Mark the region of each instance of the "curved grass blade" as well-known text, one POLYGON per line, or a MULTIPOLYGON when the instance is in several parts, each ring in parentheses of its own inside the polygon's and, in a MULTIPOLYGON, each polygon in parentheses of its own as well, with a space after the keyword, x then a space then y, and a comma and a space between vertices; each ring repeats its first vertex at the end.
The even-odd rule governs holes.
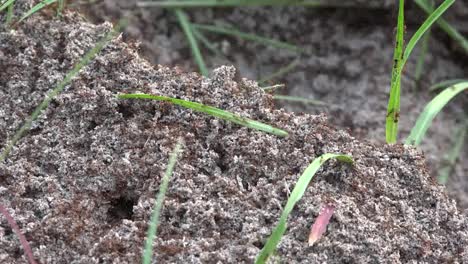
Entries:
POLYGON ((63 89, 67 86, 83 67, 90 63, 93 58, 99 53, 112 38, 120 32, 121 28, 125 26, 127 22, 125 19, 122 19, 114 28, 89 51, 82 58, 55 88, 46 95, 44 99, 36 108, 31 115, 20 128, 15 134, 11 140, 7 145, 2 152, 0 156, 0 162, 4 161, 14 146, 30 128, 33 122, 41 113, 57 95, 61 93, 63 89))
MULTIPOLYGON (((419 82, 421 79, 424 68, 425 62, 425 60, 429 46, 429 42, 431 34, 431 30, 429 28, 428 30, 424 35, 422 41, 421 47, 418 58, 416 66, 415 75, 415 80, 417 85, 419 86, 419 82)), ((434 5, 434 0, 430 0, 429 6, 430 5, 432 9, 434 5)))
POLYGON ((239 116, 235 114, 213 107, 194 102, 170 97, 153 95, 145 94, 121 94, 117 96, 120 99, 149 99, 168 102, 187 108, 214 116, 240 125, 272 134, 285 137, 289 134, 285 131, 260 122, 239 116))
POLYGON ((403 64, 404 66, 411 53, 414 48, 419 40, 424 34, 439 18, 455 1, 456 0, 445 0, 434 12, 430 14, 430 15, 419 28, 411 38, 406 47, 404 52, 402 65, 403 64))
POLYGON ((299 60, 296 59, 287 65, 281 68, 275 72, 265 77, 260 79, 258 82, 260 84, 264 84, 269 81, 275 78, 277 78, 291 71, 296 67, 299 65, 299 60))
POLYGON ((448 181, 449 177, 453 170, 460 155, 461 151, 464 146, 464 142, 467 134, 468 128, 468 121, 462 125, 458 128, 455 134, 455 139, 453 145, 451 149, 447 155, 445 161, 444 159, 443 164, 438 173, 439 174, 437 178, 439 183, 445 185, 448 181))
POLYGON ((8 210, 0 203, 0 214, 1 214, 6 218, 9 225, 14 232, 18 237, 23 248, 25 254, 30 264, 35 264, 37 263, 34 258, 31 248, 27 240, 23 234, 22 234, 20 229, 13 217, 9 214, 8 210))
MULTIPOLYGON (((457 42, 464 51, 467 55, 468 53, 468 40, 461 34, 460 34, 458 30, 450 25, 447 21, 442 18, 440 18, 436 22, 440 28, 444 31, 453 39, 457 42)), ((433 12, 433 8, 424 0, 414 0, 415 3, 428 14, 432 13, 433 12)))
POLYGON ((312 105, 321 106, 327 106, 330 105, 325 102, 317 100, 306 98, 292 96, 278 95, 274 95, 273 98, 277 100, 281 100, 294 102, 298 102, 312 105))
POLYGON ((280 88, 284 88, 285 86, 285 84, 277 84, 275 85, 263 87, 260 88, 263 89, 265 91, 272 91, 280 88))
POLYGON ((434 118, 449 101, 458 94, 464 90, 468 89, 468 82, 461 82, 463 83, 458 83, 450 87, 445 89, 429 102, 426 106, 421 114, 417 120, 408 137, 405 142, 405 144, 410 145, 419 145, 424 137, 427 130, 432 122, 434 118))
POLYGON ((415 33, 410 40, 407 45, 402 56, 400 55, 403 51, 404 16, 404 0, 400 0, 397 31, 397 39, 395 47, 394 59, 395 63, 392 72, 392 78, 390 96, 387 112, 386 123, 386 137, 387 143, 396 143, 397 139, 400 108, 400 92, 401 76, 403 68, 412 51, 419 40, 431 26, 456 0, 445 0, 425 21, 415 33))
POLYGON ((284 42, 276 40, 269 38, 259 36, 255 34, 246 33, 232 28, 211 25, 197 24, 193 24, 193 27, 199 30, 212 32, 214 33, 226 35, 235 36, 247 40, 252 41, 268 46, 276 47, 277 48, 289 50, 295 52, 304 52, 304 50, 294 45, 284 42))
POLYGON ((387 109, 386 122, 386 143, 396 143, 398 130, 398 122, 400 107, 400 94, 401 74, 403 50, 404 21, 404 0, 399 0, 399 7, 397 25, 396 39, 394 53, 394 62, 392 70, 391 87, 388 105, 387 109))
POLYGON ((287 219, 289 215, 293 209, 296 203, 301 199, 305 192, 309 184, 313 177, 322 165, 329 159, 334 158, 340 161, 352 164, 353 160, 351 156, 340 154, 335 154, 327 153, 317 158, 308 166, 300 177, 297 181, 295 186, 292 192, 282 213, 278 223, 263 248, 258 255, 255 263, 260 264, 265 263, 270 255, 274 252, 281 238, 285 232, 287 227, 287 219))
POLYGON ((204 61, 200 50, 192 29, 192 24, 190 23, 188 18, 186 14, 183 10, 179 9, 175 9, 175 13, 184 32, 190 45, 194 58, 199 68, 201 74, 205 76, 208 76, 209 72, 204 61))
POLYGON ((159 193, 158 193, 149 225, 142 261, 143 264, 150 264, 152 260, 153 252, 153 241, 156 236, 161 212, 169 182, 173 172, 178 156, 182 151, 182 139, 179 139, 173 151, 170 156, 169 160, 164 176, 161 181, 159 193))
POLYGON ((432 92, 439 89, 446 88, 455 84, 462 82, 468 82, 468 79, 451 79, 453 80, 448 80, 440 82, 431 86, 428 90, 432 92))
POLYGON ((54 3, 58 1, 56 0, 44 0, 37 4, 33 7, 27 12, 22 16, 18 22, 19 23, 20 23, 25 19, 37 12, 46 6, 54 3))

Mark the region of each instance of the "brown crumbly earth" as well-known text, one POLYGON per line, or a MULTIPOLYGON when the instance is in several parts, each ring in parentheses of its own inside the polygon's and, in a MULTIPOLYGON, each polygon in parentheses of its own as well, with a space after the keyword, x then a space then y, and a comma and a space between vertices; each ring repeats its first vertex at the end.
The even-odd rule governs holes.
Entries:
MULTIPOLYGON (((348 132, 334 128, 324 115, 296 114, 275 107, 272 97, 259 88, 256 82, 238 78, 233 67, 219 67, 207 78, 175 68, 154 66, 140 57, 134 47, 116 38, 108 45, 50 105, 0 166, 0 201, 11 213, 30 243, 35 257, 41 263, 139 263, 151 211, 170 153, 179 137, 184 138, 185 146, 172 177, 163 210, 158 236, 154 243, 157 263, 252 263, 276 223, 296 180, 312 160, 325 153, 351 154, 356 162, 352 167, 331 160, 318 172, 307 191, 290 216, 288 229, 278 248, 278 257, 285 263, 468 263, 468 220, 442 187, 430 176, 424 156, 416 149, 398 144, 393 146, 353 138, 348 132), (289 136, 284 138, 259 132, 165 103, 116 99, 116 94, 136 91, 177 97, 217 107, 288 130, 289 136), (325 234, 313 248, 306 245, 309 229, 324 203, 334 203, 337 207, 325 234)), ((4 146, 48 91, 56 85, 79 59, 111 28, 111 24, 92 25, 76 14, 68 14, 61 20, 48 18, 37 14, 13 31, 0 27, 0 99, 3 104, 0 111, 0 146, 4 146)), ((4 218, 0 216, 0 263, 26 263, 18 240, 4 218)), ((17 10, 24 10, 31 6, 20 1, 17 10)))
MULTIPOLYGON (((303 55, 227 36, 201 31, 222 55, 215 55, 200 42, 200 46, 208 66, 213 69, 222 65, 234 65, 241 76, 255 80, 260 80, 295 61, 297 66, 287 73, 262 86, 284 82, 287 88, 276 93, 315 99, 328 103, 328 108, 277 101, 278 105, 289 111, 315 114, 326 113, 330 123, 347 130, 355 137, 382 144, 385 139, 385 122, 393 54, 393 44, 396 21, 396 1, 357 1, 354 8, 307 8, 295 7, 215 9, 203 8, 186 10, 190 21, 202 24, 234 26, 242 31, 292 43, 307 50, 303 55)), ((92 21, 101 23, 106 20, 115 21, 124 15, 131 21, 123 38, 141 41, 140 53, 152 63, 173 66, 180 66, 186 71, 198 70, 191 55, 189 45, 176 17, 170 10, 154 8, 140 8, 135 5, 140 0, 99 0, 83 7, 92 21)), ((402 82, 402 96, 400 120, 400 141, 404 141, 424 107, 436 94, 427 92, 430 86, 444 80, 468 78, 468 56, 444 33, 436 26, 431 36, 422 79, 416 84, 414 74, 420 46, 418 45, 407 63, 402 82)), ((424 151, 430 173, 435 179, 440 168, 446 165, 445 156, 452 148, 456 131, 465 122, 468 111, 468 97, 466 93, 452 100, 436 118, 420 147, 424 151)), ((451 174, 447 186, 450 194, 464 211, 468 207, 468 163, 462 161, 468 159, 468 148, 464 147, 459 159, 451 174)), ((444 17, 465 36, 468 36, 468 1, 456 1, 444 17)), ((406 1, 406 41, 422 23, 426 15, 411 1, 406 1)))

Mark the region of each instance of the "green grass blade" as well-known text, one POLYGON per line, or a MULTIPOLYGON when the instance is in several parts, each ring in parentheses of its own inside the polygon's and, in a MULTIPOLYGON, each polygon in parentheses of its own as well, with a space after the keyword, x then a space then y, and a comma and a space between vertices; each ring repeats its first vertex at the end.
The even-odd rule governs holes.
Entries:
MULTIPOLYGON (((468 41, 463 35, 459 33, 456 28, 452 27, 447 21, 441 18, 436 22, 440 28, 444 31, 453 39, 457 42, 464 51, 467 55, 468 53, 468 41)), ((415 3, 428 14, 430 14, 433 12, 433 8, 424 0, 415 0, 415 3)))
POLYGON ((392 76, 390 96, 387 112, 386 123, 386 139, 387 143, 397 143, 398 127, 400 112, 401 77, 403 68, 411 53, 419 40, 424 34, 439 17, 453 4, 455 0, 446 0, 429 16, 412 37, 408 43, 402 56, 403 49, 404 19, 404 0, 400 0, 397 31, 397 39, 395 47, 394 60, 394 65, 392 71, 392 76))
POLYGON ((422 40, 422 44, 418 58, 416 66, 415 75, 415 81, 418 82, 421 80, 422 74, 424 69, 425 61, 425 60, 429 46, 430 35, 431 35, 429 30, 424 36, 422 40))
POLYGON ((177 0, 175 1, 145 1, 137 2, 137 6, 142 7, 178 8, 210 7, 230 7, 253 6, 295 6, 318 7, 357 7, 356 3, 352 3, 352 1, 334 0, 222 0, 224 1, 216 0, 177 0))
POLYGON ((15 2, 12 2, 8 7, 7 11, 6 20, 6 25, 11 25, 13 18, 13 14, 15 2))
POLYGON ((4 10, 10 6, 10 4, 11 4, 17 0, 7 0, 7 1, 2 3, 0 6, 0 12, 4 10))
POLYGON ((282 237, 286 230, 287 226, 287 219, 289 215, 293 209, 296 203, 301 199, 315 174, 324 163, 331 158, 335 158, 343 162, 349 163, 353 163, 353 160, 351 156, 339 154, 333 154, 327 153, 315 159, 305 170, 298 180, 292 192, 282 213, 278 223, 271 234, 263 248, 258 255, 255 264, 262 264, 266 262, 268 258, 275 250, 282 237))
POLYGON ((178 156, 182 151, 182 140, 179 138, 178 142, 170 156, 169 160, 164 176, 161 181, 160 188, 153 210, 148 230, 147 235, 142 261, 143 264, 150 264, 152 260, 153 252, 153 241, 156 236, 161 212, 169 182, 173 172, 178 156))
POLYGON ((258 82, 259 84, 263 84, 275 78, 277 78, 291 71, 296 67, 299 65, 299 60, 295 60, 293 61, 287 65, 281 68, 277 71, 265 77, 260 79, 258 82))
POLYGON ((289 134, 285 131, 260 122, 239 116, 235 114, 213 107, 194 102, 189 101, 170 97, 153 95, 145 94, 121 94, 117 96, 120 99, 147 99, 170 102, 171 103, 187 108, 200 112, 202 112, 219 118, 225 120, 247 127, 265 132, 279 136, 286 136, 289 134))
MULTIPOLYGON (((429 42, 431 33, 431 31, 429 28, 426 33, 424 35, 422 41, 421 47, 418 58, 416 66, 415 75, 415 80, 418 85, 421 79, 424 68, 425 62, 425 60, 429 46, 429 42)), ((430 5, 432 9, 434 5, 434 0, 430 0, 430 5)))
POLYGON ((455 84, 462 82, 468 82, 468 79, 451 79, 453 80, 449 80, 443 81, 439 83, 433 85, 428 89, 432 92, 436 90, 443 89, 441 88, 446 88, 455 84))
POLYGON ((404 66, 412 51, 416 45, 419 40, 424 34, 439 18, 455 1, 456 0, 445 0, 424 22, 411 38, 406 47, 404 52, 402 65, 404 66))
POLYGON ((192 31, 196 39, 200 41, 204 46, 214 54, 219 57, 223 58, 225 57, 221 52, 219 49, 217 49, 213 43, 205 37, 206 36, 197 29, 193 27, 192 26, 192 31))
POLYGON ((298 102, 312 105, 321 106, 327 106, 330 105, 325 102, 318 100, 300 97, 293 96, 279 95, 275 95, 272 97, 276 100, 281 100, 294 102, 298 102))
POLYGON ((243 39, 256 42, 264 45, 289 50, 295 52, 303 52, 303 49, 291 44, 284 42, 264 37, 259 36, 255 34, 246 33, 232 28, 218 26, 199 24, 193 24, 194 29, 195 28, 203 31, 207 31, 219 34, 234 36, 243 39))
POLYGON ((396 39, 394 53, 394 62, 392 70, 391 87, 389 101, 387 109, 386 124, 386 143, 396 143, 398 131, 398 122, 400 107, 400 94, 401 74, 403 50, 404 21, 404 0, 399 0, 399 8, 397 26, 396 39))
POLYGON ((188 17, 184 11, 180 9, 175 9, 175 13, 184 32, 190 45, 194 58, 199 68, 201 74, 205 76, 208 76, 209 72, 204 61, 199 48, 196 40, 192 30, 192 25, 189 21, 188 17))
POLYGON ((265 91, 272 91, 280 88, 284 88, 285 86, 285 84, 277 84, 275 85, 263 87, 260 88, 263 89, 265 91))
POLYGON ((434 118, 449 101, 459 93, 464 90, 468 89, 468 82, 461 82, 463 83, 458 83, 450 87, 445 89, 434 98, 428 103, 419 117, 411 131, 409 136, 406 140, 405 144, 410 145, 419 145, 424 137, 427 130, 432 122, 434 118))
POLYGON ((439 174, 437 178, 439 183, 445 185, 448 181, 449 177, 452 172, 455 165, 460 155, 461 151, 464 146, 464 141, 466 137, 468 129, 468 121, 462 125, 458 128, 455 134, 455 139, 453 145, 446 158, 443 166, 439 170, 438 174, 439 174))
POLYGON ((4 161, 14 146, 30 128, 32 123, 42 112, 57 95, 61 93, 63 89, 67 86, 83 67, 90 63, 92 59, 96 56, 113 37, 119 33, 122 27, 126 24, 126 20, 121 20, 114 28, 89 51, 82 58, 55 88, 46 95, 44 99, 36 108, 31 115, 20 128, 13 137, 7 145, 2 152, 0 156, 0 162, 4 161))
POLYGON ((25 19, 37 12, 46 6, 52 4, 56 2, 58 0, 44 0, 37 4, 33 7, 27 12, 22 16, 18 22, 19 23, 20 23, 25 19))
POLYGON ((66 0, 58 0, 58 2, 57 15, 61 16, 64 9, 65 8, 66 0))

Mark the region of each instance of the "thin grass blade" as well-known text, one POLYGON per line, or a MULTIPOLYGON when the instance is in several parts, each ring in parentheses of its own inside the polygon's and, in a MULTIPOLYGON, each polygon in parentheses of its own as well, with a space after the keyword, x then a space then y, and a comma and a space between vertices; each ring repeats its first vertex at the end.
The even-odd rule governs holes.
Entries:
POLYGON ((289 134, 285 131, 260 122, 239 116, 235 114, 213 107, 194 102, 189 101, 170 97, 153 95, 145 94, 122 94, 118 95, 118 99, 147 99, 170 102, 171 103, 187 108, 200 112, 208 114, 215 117, 235 123, 240 125, 272 134, 285 137, 289 134))
POLYGON ((284 88, 285 86, 285 84, 276 84, 276 85, 261 87, 261 89, 263 89, 265 91, 272 91, 280 88, 284 88))
POLYGON ((12 3, 16 1, 17 0, 7 0, 7 1, 2 3, 0 6, 0 12, 9 7, 12 3))
POLYGON ((419 40, 431 26, 456 0, 446 0, 429 16, 412 37, 408 43, 400 60, 400 56, 403 51, 404 18, 404 0, 400 0, 397 31, 397 41, 395 46, 394 61, 394 66, 392 72, 392 78, 390 96, 387 112, 386 123, 386 137, 387 143, 397 143, 398 127, 400 113, 401 76, 403 68, 411 53, 419 40))
POLYGON ((431 86, 428 90, 432 92, 443 88, 446 88, 455 84, 462 82, 468 82, 468 79, 451 79, 453 80, 448 80, 440 82, 431 86))
MULTIPOLYGON (((429 42, 431 34, 431 30, 429 28, 426 33, 424 35, 422 39, 422 42, 417 62, 416 66, 415 75, 415 81, 419 86, 419 82, 421 79, 424 68, 425 62, 426 57, 429 46, 429 42)), ((434 5, 434 0, 430 0, 430 5, 432 9, 434 5)))
POLYGON ((204 34, 202 33, 197 29, 193 27, 192 26, 192 31, 196 39, 200 41, 204 46, 214 54, 219 57, 221 58, 225 58, 225 57, 218 48, 215 47, 211 41, 206 38, 204 34))
POLYGON ((121 28, 125 26, 128 20, 122 19, 114 28, 89 51, 82 58, 55 88, 46 95, 44 99, 36 108, 31 115, 20 128, 13 137, 4 149, 0 155, 0 162, 4 161, 14 146, 23 136, 30 128, 32 123, 42 112, 57 95, 61 93, 66 86, 70 83, 75 76, 79 73, 81 69, 91 62, 94 58, 105 46, 110 40, 120 32, 121 28))
POLYGON ((461 151, 464 146, 464 142, 467 134, 468 128, 468 121, 462 125, 458 128, 455 134, 455 139, 453 143, 452 147, 447 155, 446 159, 442 162, 444 163, 441 167, 438 172, 438 176, 437 178, 439 183, 444 185, 447 184, 449 178, 451 173, 452 173, 454 168, 461 153, 461 151))
POLYGON ((280 217, 279 221, 277 225, 274 229, 263 248, 258 255, 255 264, 262 264, 266 262, 268 258, 275 250, 282 237, 286 230, 287 226, 287 219, 289 215, 293 209, 296 203, 301 199, 305 192, 310 182, 316 173, 323 164, 328 160, 334 158, 340 161, 352 164, 353 160, 351 156, 340 154, 335 154, 327 153, 315 159, 306 169, 297 181, 295 186, 280 217))
POLYGON ((33 7, 27 12, 22 16, 18 22, 19 23, 20 23, 27 18, 35 13, 39 11, 46 6, 47 6, 56 2, 58 1, 56 0, 44 0, 37 4, 33 7))
POLYGON ((277 71, 265 77, 260 79, 258 82, 260 84, 264 84, 269 81, 276 78, 280 77, 291 71, 299 65, 299 60, 295 60, 293 61, 287 65, 281 68, 277 71))
POLYGON ((6 25, 11 25, 13 18, 14 8, 15 2, 12 3, 8 6, 6 18, 6 25))
MULTIPOLYGON (((468 40, 461 34, 460 34, 458 30, 452 26, 445 20, 441 18, 436 21, 436 22, 440 28, 448 34, 452 39, 456 41, 466 54, 468 54, 468 40)), ((423 0, 414 0, 415 3, 428 14, 431 14, 433 11, 433 9, 427 1, 423 0)))
POLYGON ((405 144, 410 145, 419 145, 424 137, 427 130, 435 117, 441 110, 451 99, 464 90, 468 89, 468 82, 462 82, 445 89, 429 102, 426 106, 421 114, 417 120, 408 137, 405 142, 405 144))
POLYGON ((402 65, 403 64, 404 66, 411 53, 414 48, 419 40, 424 34, 439 18, 455 1, 456 0, 445 0, 424 22, 411 38, 406 47, 404 52, 402 65))
POLYGON ((23 234, 22 233, 19 227, 14 219, 9 213, 7 209, 0 202, 0 214, 1 214, 6 218, 9 225, 19 239, 29 263, 31 264, 35 264, 37 263, 34 258, 31 248, 27 240, 23 234))
POLYGON ((207 31, 219 34, 234 36, 247 40, 252 41, 268 46, 276 47, 277 48, 289 50, 295 52, 300 52, 298 53, 304 52, 304 50, 294 45, 284 42, 276 40, 269 38, 259 36, 255 34, 246 33, 232 28, 218 26, 199 24, 193 24, 193 27, 199 30, 207 31))
POLYGON ((403 51, 404 31, 404 0, 399 0, 399 8, 397 26, 396 39, 394 53, 394 62, 392 70, 391 85, 390 95, 387 109, 386 122, 386 143, 396 143, 397 139, 400 105, 400 95, 401 75, 403 51))
POLYGON ((175 13, 184 32, 186 36, 192 51, 192 53, 202 75, 207 76, 208 76, 209 72, 207 68, 203 58, 197 42, 193 32, 192 29, 192 24, 190 23, 187 15, 183 10, 179 9, 174 9, 175 13))
POLYGON ((279 95, 274 95, 273 98, 277 100, 281 100, 285 101, 296 102, 318 106, 327 106, 330 105, 325 102, 318 100, 300 97, 293 96, 279 95))
POLYGON ((58 0, 58 4, 57 13, 58 16, 61 16, 64 9, 65 8, 66 0, 58 0))
POLYGON ((150 264, 152 260, 153 252, 153 242, 156 236, 158 227, 160 222, 160 217, 166 193, 169 183, 171 177, 176 163, 179 155, 182 151, 183 142, 180 137, 173 151, 170 156, 168 164, 164 176, 161 181, 160 188, 153 210, 149 225, 142 261, 143 264, 150 264))

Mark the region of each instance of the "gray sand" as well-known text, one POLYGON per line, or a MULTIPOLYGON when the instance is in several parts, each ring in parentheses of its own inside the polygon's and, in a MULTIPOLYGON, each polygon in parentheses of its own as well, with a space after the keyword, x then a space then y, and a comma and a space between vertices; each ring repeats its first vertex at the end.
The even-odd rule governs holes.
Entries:
MULTIPOLYGON (((186 147, 176 166, 162 214, 162 222, 154 245, 157 263, 251 263, 275 225, 294 183, 308 164, 319 155, 330 152, 349 154, 357 161, 353 167, 332 161, 321 169, 290 217, 288 230, 279 247, 278 253, 283 263, 448 263, 468 263, 468 221, 445 192, 430 176, 422 152, 400 145, 389 146, 356 139, 344 131, 335 129, 324 115, 294 114, 275 107, 271 96, 264 93, 255 82, 236 78, 234 67, 221 67, 213 71, 210 78, 151 64, 139 57, 135 49, 116 38, 52 103, 0 167, 0 200, 11 212, 31 244, 35 258, 42 263, 139 263, 150 213, 170 153, 178 137, 184 137, 186 147), (178 97, 214 106, 285 129, 291 134, 283 138, 259 132, 165 103, 116 99, 115 94, 136 91, 178 97), (323 204, 331 201, 338 206, 323 238, 313 248, 307 245, 308 231, 323 204)), ((0 147, 4 145, 43 97, 99 38, 110 30, 110 24, 95 26, 83 21, 78 15, 70 14, 62 21, 45 19, 38 14, 14 31, 0 30, 0 99, 3 103, 0 114, 0 147)), ((25 259, 17 239, 2 216, 0 223, 0 263, 24 263, 25 259)))

